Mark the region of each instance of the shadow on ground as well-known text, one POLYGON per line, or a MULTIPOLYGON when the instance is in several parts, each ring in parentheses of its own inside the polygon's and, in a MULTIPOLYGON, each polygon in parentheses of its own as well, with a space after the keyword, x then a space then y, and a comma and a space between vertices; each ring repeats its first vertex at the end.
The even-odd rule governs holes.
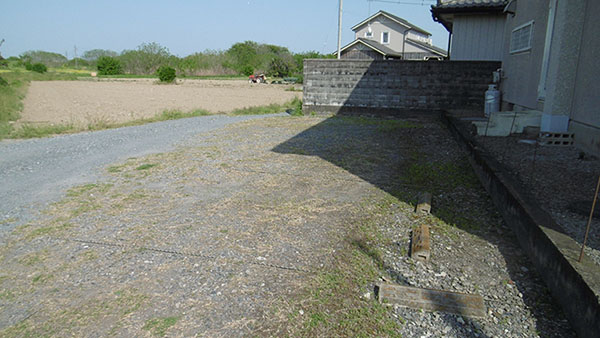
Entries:
MULTIPOLYGON (((550 298, 542 281, 518 246, 518 242, 510 230, 506 227, 474 175, 465 155, 458 148, 450 134, 440 122, 437 115, 431 114, 417 119, 394 119, 336 116, 327 119, 273 148, 276 153, 316 156, 344 169, 404 202, 413 205, 419 192, 430 191, 434 198, 431 216, 420 218, 412 226, 422 221, 431 224, 433 233, 445 235, 452 233, 448 228, 460 229, 482 240, 490 246, 497 247, 505 263, 510 278, 497 286, 502 294, 508 285, 515 286, 529 312, 536 318, 534 331, 543 336, 574 335, 565 320, 562 312, 550 298)), ((478 265, 486 265, 483 252, 469 251, 470 243, 461 243, 469 254, 456 258, 448 252, 436 254, 436 238, 433 242, 433 262, 456 259, 466 259, 463 264, 475 279, 486 273, 490 279, 500 278, 493 275, 493 270, 478 270, 478 265)), ((510 315, 512 304, 494 303, 485 292, 487 285, 480 294, 486 299, 486 306, 493 311, 501 311, 501 318, 510 315)), ((407 278, 390 262, 386 262, 383 267, 399 284, 410 284, 407 278)), ((448 316, 444 316, 449 324, 458 329, 459 323, 448 316)), ((398 250, 408 242, 390 244, 398 250)), ((449 284, 442 287, 451 291, 453 286, 449 284)))

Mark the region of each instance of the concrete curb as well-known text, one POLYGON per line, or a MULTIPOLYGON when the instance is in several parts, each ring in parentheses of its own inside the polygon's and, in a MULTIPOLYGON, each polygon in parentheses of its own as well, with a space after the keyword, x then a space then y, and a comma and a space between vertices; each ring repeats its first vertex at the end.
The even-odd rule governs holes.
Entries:
POLYGON ((564 233, 560 227, 549 214, 541 209, 534 197, 524 190, 521 185, 503 165, 481 147, 469 132, 468 125, 446 113, 441 114, 442 119, 458 142, 468 153, 470 162, 476 174, 506 222, 516 234, 522 248, 526 252, 545 282, 554 297, 562 307, 571 324, 580 337, 597 337, 600 330, 600 306, 597 292, 600 290, 600 268, 585 257, 581 263, 577 262, 580 245, 564 233))

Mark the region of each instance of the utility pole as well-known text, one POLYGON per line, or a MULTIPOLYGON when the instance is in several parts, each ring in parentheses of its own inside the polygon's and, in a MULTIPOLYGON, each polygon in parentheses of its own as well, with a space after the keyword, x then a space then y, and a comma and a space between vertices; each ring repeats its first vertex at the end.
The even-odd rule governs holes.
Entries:
POLYGON ((74 54, 75 64, 75 68, 79 67, 78 66, 77 53, 77 48, 75 44, 74 47, 74 54))
POLYGON ((337 59, 341 59, 341 44, 342 36, 341 38, 342 30, 342 16, 343 0, 339 0, 339 9, 338 28, 338 44, 337 55, 337 59))

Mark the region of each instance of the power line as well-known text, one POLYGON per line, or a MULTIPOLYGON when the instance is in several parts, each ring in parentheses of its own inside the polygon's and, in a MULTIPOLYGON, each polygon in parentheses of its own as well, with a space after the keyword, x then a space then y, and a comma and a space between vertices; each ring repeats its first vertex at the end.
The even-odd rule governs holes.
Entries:
POLYGON ((411 1, 413 2, 406 1, 402 1, 382 0, 367 0, 368 3, 374 2, 389 3, 393 4, 412 5, 418 5, 423 6, 435 4, 438 1, 434 0, 422 0, 419 2, 411 1))

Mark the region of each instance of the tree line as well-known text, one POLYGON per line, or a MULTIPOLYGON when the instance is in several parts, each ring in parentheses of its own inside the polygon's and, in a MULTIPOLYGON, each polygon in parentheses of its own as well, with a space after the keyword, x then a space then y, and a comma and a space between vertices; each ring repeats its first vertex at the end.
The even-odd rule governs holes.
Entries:
POLYGON ((169 49, 154 42, 141 44, 136 49, 125 50, 120 53, 111 50, 101 49, 95 49, 84 52, 81 57, 70 59, 61 54, 43 51, 28 51, 19 56, 18 61, 24 63, 42 63, 50 67, 57 67, 77 68, 94 70, 107 66, 111 68, 113 73, 118 73, 142 75, 154 75, 160 66, 168 66, 174 68, 179 76, 226 75, 248 75, 261 73, 276 77, 299 76, 303 70, 303 59, 308 58, 330 58, 334 55, 324 55, 317 52, 292 53, 285 47, 275 45, 258 43, 253 41, 245 41, 233 45, 225 51, 209 50, 199 52, 183 57, 179 57, 170 53, 169 49))

